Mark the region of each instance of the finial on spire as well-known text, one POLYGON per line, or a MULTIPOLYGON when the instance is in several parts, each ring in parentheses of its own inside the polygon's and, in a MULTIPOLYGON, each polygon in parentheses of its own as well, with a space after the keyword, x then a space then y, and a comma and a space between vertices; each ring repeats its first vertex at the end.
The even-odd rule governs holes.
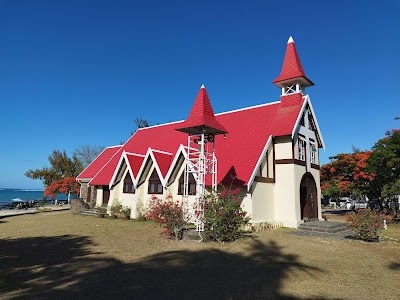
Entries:
POLYGON ((205 89, 205 87, 203 83, 201 87, 201 88, 205 89))
POLYGON ((294 41, 292 37, 293 36, 290 36, 287 43, 289 44, 290 43, 294 43, 294 41))

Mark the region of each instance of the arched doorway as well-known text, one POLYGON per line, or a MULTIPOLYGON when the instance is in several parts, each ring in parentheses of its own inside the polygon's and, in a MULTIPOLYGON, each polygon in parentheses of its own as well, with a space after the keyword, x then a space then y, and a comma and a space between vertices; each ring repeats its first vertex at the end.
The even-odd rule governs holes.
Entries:
POLYGON ((301 181, 300 188, 300 197, 301 215, 301 219, 303 220, 318 219, 318 203, 317 190, 315 181, 313 177, 310 173, 305 173, 301 181))

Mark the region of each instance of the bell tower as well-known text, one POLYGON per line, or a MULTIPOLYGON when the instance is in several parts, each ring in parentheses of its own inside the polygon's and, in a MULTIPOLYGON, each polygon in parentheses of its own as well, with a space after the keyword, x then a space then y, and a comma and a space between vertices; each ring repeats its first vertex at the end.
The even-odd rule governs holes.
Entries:
MULTIPOLYGON (((185 162, 183 201, 187 212, 194 217, 192 221, 196 227, 196 231, 200 232, 204 231, 204 225, 203 220, 204 216, 206 185, 211 185, 212 192, 216 192, 217 186, 217 159, 215 153, 215 135, 224 134, 228 132, 216 119, 204 85, 202 85, 199 91, 195 101, 188 117, 177 130, 188 134, 187 155, 185 162), (191 173, 196 181, 196 201, 193 209, 189 208, 189 177, 191 173), (189 213, 192 210, 193 214, 189 213)), ((188 216, 186 221, 190 221, 188 216)))
POLYGON ((299 57, 297 53, 293 38, 290 36, 288 41, 283 63, 282 68, 280 74, 277 78, 272 81, 275 85, 281 88, 281 102, 285 104, 289 98, 292 99, 288 102, 293 102, 292 100, 299 99, 305 95, 305 88, 314 85, 314 84, 311 80, 307 78, 302 67, 299 57), (293 97, 289 97, 285 100, 285 96, 296 95, 298 96, 293 97))

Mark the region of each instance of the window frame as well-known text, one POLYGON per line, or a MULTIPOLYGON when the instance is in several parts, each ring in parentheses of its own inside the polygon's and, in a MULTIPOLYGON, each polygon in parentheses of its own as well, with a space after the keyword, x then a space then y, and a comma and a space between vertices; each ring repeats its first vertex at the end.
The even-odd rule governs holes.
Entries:
MULTIPOLYGON (((188 195, 196 195, 196 186, 197 184, 194 177, 192 173, 189 173, 189 188, 188 195)), ((184 173, 186 172, 182 172, 180 177, 178 181, 178 195, 183 195, 184 189, 184 173)))
POLYGON ((306 161, 306 140, 304 138, 300 137, 298 139, 298 159, 302 161, 306 161))
POLYGON ((148 194, 163 194, 163 187, 161 181, 155 168, 154 168, 148 180, 148 194))
POLYGON ((132 194, 136 193, 135 192, 135 189, 133 181, 130 175, 129 171, 128 171, 123 181, 123 193, 132 194))

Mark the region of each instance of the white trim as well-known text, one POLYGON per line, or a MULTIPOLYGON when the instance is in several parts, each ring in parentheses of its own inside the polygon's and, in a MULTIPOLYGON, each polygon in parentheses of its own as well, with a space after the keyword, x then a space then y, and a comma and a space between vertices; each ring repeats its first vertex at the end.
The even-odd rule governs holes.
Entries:
POLYGON ((260 155, 256 165, 255 164, 255 168, 254 168, 251 176, 247 184, 247 190, 249 193, 252 184, 256 175, 259 165, 261 164, 264 157, 267 153, 267 151, 272 141, 272 135, 270 135, 260 155))
POLYGON ((316 116, 311 103, 310 97, 307 94, 309 106, 313 116, 313 120, 314 119, 317 131, 322 144, 322 146, 325 152, 325 144, 320 130, 316 116))
POLYGON ((128 152, 124 150, 124 152, 128 155, 132 155, 136 156, 145 157, 145 155, 131 152, 128 152))
MULTIPOLYGON (((112 178, 111 176, 111 180, 109 184, 109 188, 111 189, 111 187, 116 178, 118 172, 122 163, 122 162, 125 158, 125 151, 123 151, 121 155, 118 163, 115 169, 112 178)), ((125 163, 128 165, 126 161, 125 163)))
POLYGON ((153 153, 154 152, 157 152, 163 154, 171 155, 172 157, 173 154, 169 152, 164 151, 155 149, 151 149, 153 153))
POLYGON ((138 185, 138 181, 141 177, 144 170, 146 164, 148 160, 150 155, 149 152, 150 150, 151 152, 151 148, 148 148, 148 149, 145 156, 141 166, 138 172, 136 179, 134 183, 135 183, 135 187, 136 186, 138 185))
POLYGON ((266 103, 253 106, 239 109, 234 110, 220 113, 214 115, 216 116, 223 115, 231 113, 233 113, 241 111, 253 109, 262 107, 277 104, 281 102, 282 101, 276 101, 274 102, 266 103))
POLYGON ((292 140, 297 132, 300 124, 301 119, 306 109, 308 103, 311 111, 311 113, 315 122, 317 133, 321 141, 322 147, 324 150, 325 152, 325 145, 316 117, 315 113, 313 109, 309 95, 306 95, 302 97, 306 99, 305 100, 299 113, 291 134, 292 140))
POLYGON ((172 154, 170 153, 160 151, 153 149, 149 147, 147 151, 146 155, 140 168, 136 179, 135 180, 135 186, 137 186, 138 181, 140 177, 141 177, 144 170, 146 164, 149 158, 150 157, 154 166, 155 167, 163 187, 165 187, 165 179, 162 175, 162 173, 159 167, 156 159, 154 156, 153 151, 162 153, 167 154, 172 156, 172 154))
POLYGON ((123 152, 118 163, 116 167, 113 175, 110 182, 109 187, 111 190, 111 187, 115 180, 119 170, 124 159, 132 179, 132 180, 135 184, 136 180, 136 179, 133 173, 131 166, 129 162, 128 155, 133 156, 144 157, 146 156, 138 154, 132 153, 128 153, 130 152, 123 151, 123 152))
MULTIPOLYGON (((107 149, 112 148, 118 147, 122 148, 123 145, 117 145, 113 146, 110 146, 105 148, 91 163, 81 172, 80 173, 76 178, 78 181, 78 177, 88 168, 89 168, 89 166, 95 162, 97 158, 101 156, 107 149)), ((85 179, 87 178, 83 178, 81 179, 85 179)), ((87 179, 91 179, 93 178, 89 178, 87 179)), ((106 165, 108 163, 107 161, 106 165)), ((117 151, 118 153, 118 150, 117 151)), ((96 174, 97 176, 97 173, 96 174)))
POLYGON ((169 182, 168 181, 168 180, 172 174, 172 171, 177 163, 180 155, 182 153, 185 159, 187 156, 187 152, 185 151, 185 147, 181 144, 178 149, 173 160, 167 173, 165 177, 165 183, 169 182))
MULTIPOLYGON (((158 152, 162 153, 162 152, 149 148, 150 150, 150 156, 152 157, 154 164, 155 167, 159 176, 161 182, 163 186, 164 188, 166 183, 164 176, 163 176, 157 161, 155 157, 153 151, 158 152)), ((172 154, 166 153, 167 154, 172 156, 172 154)))
POLYGON ((292 37, 293 36, 290 36, 287 43, 289 44, 290 43, 294 43, 294 41, 292 37))

